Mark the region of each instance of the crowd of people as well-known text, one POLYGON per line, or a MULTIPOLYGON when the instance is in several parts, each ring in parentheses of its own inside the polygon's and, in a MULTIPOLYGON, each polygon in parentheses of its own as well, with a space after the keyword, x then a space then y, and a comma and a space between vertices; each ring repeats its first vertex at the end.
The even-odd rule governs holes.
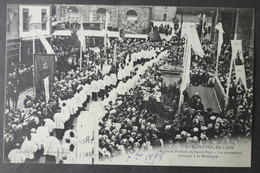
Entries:
POLYGON ((20 63, 16 63, 12 62, 8 68, 9 69, 7 78, 6 95, 6 108, 16 110, 17 108, 17 104, 20 93, 26 89, 27 89, 33 85, 32 82, 33 75, 32 72, 32 66, 30 66, 20 63))
MULTIPOLYGON (((72 143, 72 139, 66 140, 64 137, 64 131, 71 129, 74 117, 78 115, 81 109, 83 109, 90 100, 91 97, 94 102, 99 98, 104 99, 104 95, 107 95, 108 89, 107 87, 100 87, 105 77, 102 70, 106 67, 108 59, 106 59, 103 68, 101 70, 99 59, 101 61, 100 57, 84 57, 82 71, 78 67, 76 70, 72 69, 60 75, 56 74, 55 77, 53 86, 51 88, 52 92, 50 96, 50 100, 46 102, 43 92, 36 98, 32 98, 28 95, 24 101, 24 109, 20 109, 16 110, 12 109, 6 109, 5 137, 5 153, 10 162, 38 162, 43 154, 46 158, 45 162, 48 163, 59 163, 57 162, 71 163, 75 162, 76 144, 72 143), (62 157, 63 152, 62 148, 63 144, 69 146, 69 156, 62 157), (20 153, 21 158, 18 161, 14 153, 20 153), (45 135, 39 137, 43 130, 45 135), (54 143, 56 144, 50 147, 50 143, 54 143), (70 162, 66 160, 70 156, 70 162)), ((136 45, 141 43, 141 41, 135 40, 133 42, 127 41, 129 47, 124 49, 119 45, 125 45, 125 43, 117 44, 119 46, 117 59, 114 68, 122 69, 121 72, 125 72, 124 67, 128 67, 130 62, 144 63, 146 58, 142 58, 148 47, 143 47, 135 50, 136 45), (127 56, 122 54, 128 54, 128 50, 133 56, 127 56)), ((118 80, 115 74, 119 70, 111 68, 108 72, 112 74, 107 76, 120 81, 120 74, 118 74, 118 80)), ((129 77, 135 73, 125 74, 124 75, 129 77)), ((119 83, 117 82, 112 84, 115 86, 119 83)), ((155 47, 160 45, 154 43, 155 47)), ((121 73, 121 80, 124 80, 121 73)), ((99 54, 92 54, 97 56, 99 54)), ((145 45, 144 41, 142 44, 145 45)))
MULTIPOLYGON (((244 142, 251 138, 252 125, 253 92, 252 88, 244 92, 239 89, 232 90, 233 83, 231 87, 231 91, 227 108, 221 112, 216 112, 211 108, 205 108, 198 92, 192 96, 188 96, 187 92, 184 92, 184 104, 181 105, 180 112, 178 112, 179 108, 178 102, 179 98, 179 85, 175 84, 167 88, 162 85, 162 75, 158 70, 160 66, 164 65, 169 62, 170 56, 168 56, 163 63, 155 64, 144 73, 141 77, 138 85, 129 93, 121 97, 117 102, 106 107, 107 112, 100 123, 100 134, 99 138, 100 154, 101 160, 138 151, 148 150, 159 147, 160 148, 184 143, 189 144, 233 144, 244 142), (168 109, 162 106, 157 96, 158 91, 173 93, 171 108, 168 109), (165 117, 165 114, 171 115, 163 123, 159 123, 161 117, 165 117), (168 91, 173 89, 173 92, 168 91)), ((214 59, 214 55, 215 51, 210 43, 203 43, 203 49, 205 53, 205 57, 200 57, 193 55, 192 62, 194 64, 191 68, 191 78, 198 74, 197 80, 191 79, 191 85, 214 87, 214 70, 215 66, 214 59), (202 75, 207 75, 203 79, 202 75)), ((236 88, 243 88, 242 83, 238 83, 236 88)), ((247 70, 247 75, 253 69, 247 70)), ((250 66, 244 66, 247 68, 250 66)))
MULTIPOLYGON (((57 55, 59 69, 57 69, 51 89, 50 99, 46 101, 43 92, 36 98, 27 97, 24 101, 24 109, 18 109, 8 106, 5 113, 5 132, 4 136, 5 148, 5 157, 10 163, 39 162, 44 155, 46 163, 76 163, 77 153, 77 147, 80 143, 73 125, 75 118, 92 102, 109 98, 110 92, 114 88, 118 89, 116 96, 105 106, 106 114, 99 123, 99 156, 101 160, 109 158, 135 150, 147 150, 183 142, 188 143, 234 143, 251 136, 253 99, 252 78, 253 74, 251 61, 249 57, 245 58, 245 65, 248 82, 248 90, 244 89, 242 84, 235 84, 234 79, 230 90, 229 103, 226 110, 221 113, 217 113, 210 108, 204 108, 199 93, 193 96, 189 96, 184 92, 184 104, 179 108, 178 102, 180 97, 179 88, 179 83, 167 88, 163 82, 163 77, 160 67, 166 65, 181 66, 184 47, 184 39, 178 39, 170 41, 147 42, 136 39, 111 40, 111 45, 105 49, 101 46, 99 52, 89 49, 83 54, 82 62, 82 68, 79 67, 79 49, 72 43, 68 45, 70 38, 57 37, 54 41, 54 50, 57 55), (170 108, 164 106, 161 93, 171 93, 171 104, 170 108), (133 88, 128 88, 125 84, 133 78, 137 79, 133 88), (142 74, 137 73, 140 66, 144 69, 142 74)), ((202 43, 205 57, 200 57, 192 53, 191 68, 191 85, 212 87, 215 68, 215 52, 211 43, 202 43)), ((226 63, 220 63, 219 69, 225 69, 226 63)), ((227 76, 224 70, 219 70, 220 76, 227 76)), ((226 61, 227 58, 220 57, 220 61, 226 61)))
POLYGON ((191 66, 190 83, 191 85, 196 86, 213 87, 214 78, 215 74, 216 62, 215 54, 216 52, 214 48, 213 49, 213 44, 207 41, 203 41, 202 44, 202 48, 205 54, 205 56, 203 57, 198 56, 193 53, 195 52, 192 52, 192 57, 191 55, 192 62, 191 66))

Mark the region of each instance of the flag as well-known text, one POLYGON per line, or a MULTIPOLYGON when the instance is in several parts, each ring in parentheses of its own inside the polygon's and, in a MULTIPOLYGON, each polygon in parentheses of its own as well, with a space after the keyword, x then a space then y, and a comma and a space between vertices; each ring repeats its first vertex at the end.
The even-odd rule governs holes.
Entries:
POLYGON ((185 48, 184 53, 183 62, 184 60, 183 65, 184 65, 182 81, 180 89, 182 92, 189 86, 190 82, 190 74, 191 58, 191 45, 189 39, 187 39, 185 48))
POLYGON ((186 33, 185 38, 185 45, 183 61, 183 65, 184 67, 182 77, 182 82, 180 88, 180 92, 179 107, 178 111, 180 114, 181 108, 182 103, 183 105, 184 99, 183 93, 189 85, 190 83, 190 74, 191 58, 191 44, 189 38, 189 37, 186 33))
POLYGON ((189 40, 190 45, 192 48, 195 54, 201 57, 205 56, 204 55, 204 51, 203 51, 201 43, 199 38, 198 33, 196 29, 196 26, 192 24, 188 23, 184 23, 182 27, 182 31, 181 36, 182 37, 186 36, 184 37, 189 40))
POLYGON ((34 76, 33 80, 36 94, 36 96, 41 92, 45 90, 44 79, 46 80, 47 76, 49 79, 49 85, 50 87, 53 83, 54 74, 55 62, 55 55, 51 54, 34 54, 33 59, 34 57, 34 76))
POLYGON ((215 27, 215 29, 217 29, 219 33, 218 36, 218 48, 217 53, 219 57, 221 51, 221 47, 223 43, 223 37, 224 31, 222 27, 222 23, 218 23, 215 27))
POLYGON ((215 29, 217 29, 219 33, 218 34, 218 42, 217 55, 216 70, 216 77, 218 72, 219 57, 221 52, 221 48, 223 43, 223 37, 224 31, 222 25, 222 23, 218 23, 215 27, 215 29))
POLYGON ((80 26, 81 26, 79 31, 78 32, 78 38, 81 44, 82 51, 85 52, 86 50, 86 43, 85 36, 83 32, 84 28, 83 30, 83 18, 81 15, 81 22, 80 26))
POLYGON ((86 50, 86 46, 85 35, 80 31, 79 30, 78 37, 78 38, 81 44, 82 50, 84 53, 86 50))

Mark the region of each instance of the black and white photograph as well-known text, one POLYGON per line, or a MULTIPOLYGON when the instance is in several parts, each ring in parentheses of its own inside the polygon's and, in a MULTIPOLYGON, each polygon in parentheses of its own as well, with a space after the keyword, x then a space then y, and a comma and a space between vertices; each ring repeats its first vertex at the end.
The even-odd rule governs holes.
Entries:
POLYGON ((3 163, 39 164, 123 165, 164 166, 238 167, 251 167, 252 145, 254 66, 254 44, 255 8, 199 7, 131 5, 57 4, 41 4, 7 4, 6 18, 5 92, 4 103, 3 163))

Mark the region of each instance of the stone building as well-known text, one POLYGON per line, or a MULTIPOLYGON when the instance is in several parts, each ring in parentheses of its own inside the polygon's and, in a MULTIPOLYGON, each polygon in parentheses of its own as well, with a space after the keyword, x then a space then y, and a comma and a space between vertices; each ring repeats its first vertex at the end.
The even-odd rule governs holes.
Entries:
MULTIPOLYGON (((78 10, 79 16, 82 16, 83 23, 93 21, 101 21, 105 23, 106 18, 105 17, 107 11, 110 15, 109 25, 113 27, 122 28, 130 32, 137 33, 146 33, 146 30, 149 29, 152 20, 159 21, 172 21, 175 15, 177 7, 157 6, 130 6, 126 5, 122 6, 102 5, 73 5, 74 8, 75 6, 78 10)), ((73 7, 69 5, 63 4, 65 5, 53 5, 53 14, 57 16, 57 20, 65 21, 69 21, 68 16, 71 15, 68 9, 73 7)), ((76 21, 80 22, 80 18, 76 21)))

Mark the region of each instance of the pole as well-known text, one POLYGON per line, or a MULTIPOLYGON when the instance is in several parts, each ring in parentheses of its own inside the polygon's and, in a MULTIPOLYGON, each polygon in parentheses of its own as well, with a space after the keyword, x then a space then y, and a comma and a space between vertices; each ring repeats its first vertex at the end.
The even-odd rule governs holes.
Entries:
POLYGON ((35 26, 33 24, 33 56, 32 54, 33 58, 33 96, 35 99, 36 95, 35 80, 35 55, 34 57, 35 53, 35 34, 36 34, 35 30, 35 26))
MULTIPOLYGON (((219 76, 218 75, 218 71, 219 61, 220 52, 222 51, 218 50, 220 48, 222 48, 218 46, 217 51, 217 57, 216 64, 216 68, 215 77, 219 76)), ((221 37, 221 33, 219 30, 218 33, 218 43, 219 45, 220 35, 221 37)))
POLYGON ((231 60, 229 74, 228 83, 227 90, 225 98, 225 109, 227 107, 228 103, 229 90, 230 88, 231 77, 233 65, 233 59, 231 56, 231 60))
POLYGON ((203 14, 202 20, 201 33, 201 41, 203 37, 203 36, 204 22, 204 15, 206 14, 203 14))
POLYGON ((81 42, 80 49, 80 72, 82 68, 82 44, 81 42))
POLYGON ((234 40, 237 40, 237 32, 238 18, 238 10, 240 9, 236 9, 236 16, 235 27, 234 36, 234 40))
MULTIPOLYGON (((225 98, 225 110, 228 104, 228 99, 230 87, 231 78, 233 65, 234 61, 233 63, 233 57, 231 57, 231 60, 229 74, 228 83, 227 90, 225 98)), ((238 9, 235 11, 237 12, 236 15, 236 21, 235 25, 234 40, 238 39, 237 38, 237 32, 236 34, 237 29, 238 17, 238 9)))
MULTIPOLYGON (((215 25, 214 26, 216 26, 218 22, 219 10, 219 8, 217 8, 215 20, 215 25)), ((213 40, 213 41, 216 46, 215 42, 216 44, 216 38, 215 37, 216 35, 214 31, 213 40)), ((211 35, 213 33, 211 30, 211 35)), ((212 28, 213 31, 213 26, 212 28)), ((216 32, 216 29, 215 30, 216 32)))
MULTIPOLYGON (((84 39, 85 40, 82 39, 80 43, 80 72, 82 68, 82 58, 83 44, 84 46, 86 45, 81 43, 86 40, 84 39)), ((81 14, 80 19, 81 21, 80 32, 84 31, 83 30, 83 17, 81 14)), ((82 34, 81 32, 80 34, 82 34)))
POLYGON ((183 63, 184 69, 183 67, 182 82, 180 88, 181 92, 180 93, 179 103, 178 114, 180 114, 181 110, 181 106, 183 98, 183 87, 184 83, 183 85, 185 79, 187 67, 186 61, 187 63, 187 46, 188 42, 187 39, 189 38, 185 38, 185 45, 184 52, 183 63))
POLYGON ((35 54, 35 26, 33 26, 33 54, 35 54))

